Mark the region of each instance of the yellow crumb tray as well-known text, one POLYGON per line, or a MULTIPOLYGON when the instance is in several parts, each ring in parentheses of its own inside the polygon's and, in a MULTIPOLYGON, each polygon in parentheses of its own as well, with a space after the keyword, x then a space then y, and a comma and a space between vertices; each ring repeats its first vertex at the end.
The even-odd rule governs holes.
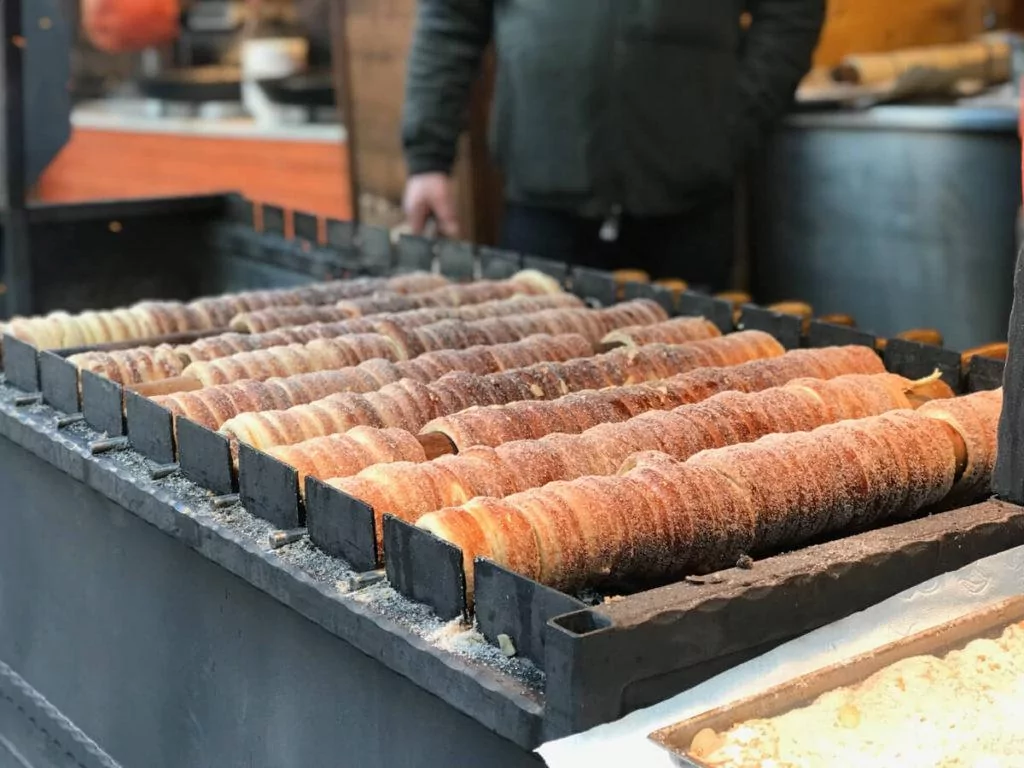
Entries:
POLYGON ((675 764, 687 768, 709 768, 706 764, 689 753, 695 735, 706 729, 721 733, 750 720, 771 718, 808 705, 820 696, 836 689, 855 685, 883 669, 904 659, 925 655, 939 656, 962 647, 973 640, 996 638, 1010 625, 1024 620, 1024 596, 1019 596, 869 652, 799 677, 737 702, 710 711, 651 733, 648 738, 670 753, 675 764))

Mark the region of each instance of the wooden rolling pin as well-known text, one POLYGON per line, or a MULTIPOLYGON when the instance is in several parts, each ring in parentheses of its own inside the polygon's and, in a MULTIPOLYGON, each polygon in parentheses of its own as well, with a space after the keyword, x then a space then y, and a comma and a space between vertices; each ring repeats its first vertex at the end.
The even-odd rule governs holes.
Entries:
POLYGON ((860 85, 877 85, 894 84, 911 71, 923 69, 944 73, 957 80, 975 80, 990 84, 1001 83, 1009 79, 1011 70, 1011 47, 1008 41, 991 39, 951 45, 929 46, 884 53, 860 54, 848 56, 832 71, 832 77, 835 81, 860 85))

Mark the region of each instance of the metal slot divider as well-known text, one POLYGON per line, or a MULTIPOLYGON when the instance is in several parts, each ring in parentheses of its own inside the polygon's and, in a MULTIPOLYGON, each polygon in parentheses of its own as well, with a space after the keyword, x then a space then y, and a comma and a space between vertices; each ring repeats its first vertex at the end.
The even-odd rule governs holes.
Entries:
POLYGON ((490 247, 481 247, 479 251, 481 270, 481 277, 485 279, 507 279, 522 269, 523 257, 519 254, 513 253, 490 247))
POLYGON ((120 384, 84 369, 80 374, 82 411, 86 422, 97 431, 104 432, 111 436, 120 436, 125 434, 123 395, 124 391, 120 384))
POLYGON ((1008 330, 1008 348, 1004 371, 1004 399, 998 435, 998 446, 992 486, 997 497, 1018 503, 1024 503, 1024 458, 1021 453, 1024 442, 1024 398, 1021 393, 1024 388, 1024 252, 1019 250, 1014 275, 1014 296, 1008 330))
POLYGON ((39 356, 39 379, 44 402, 57 410, 67 414, 81 413, 81 405, 79 372, 74 364, 70 363, 65 355, 57 352, 43 350, 39 356))
POLYGON ((918 379, 932 375, 935 370, 939 370, 944 381, 957 393, 962 392, 961 371, 961 355, 957 352, 939 347, 901 339, 889 339, 883 354, 887 370, 910 379, 918 379))
POLYGON ((238 491, 228 437, 197 424, 186 418, 178 417, 176 421, 178 454, 178 459, 182 472, 187 478, 218 495, 232 494, 238 491))
POLYGON ((677 314, 677 306, 675 297, 670 289, 664 286, 649 283, 627 282, 623 287, 623 300, 644 299, 653 300, 660 304, 670 316, 677 314))
POLYGON ((292 213, 293 232, 297 245, 302 252, 307 253, 311 263, 311 276, 316 279, 325 280, 332 279, 342 273, 339 252, 335 249, 328 247, 321 242, 319 218, 315 215, 296 211, 292 213))
POLYGON ((422 236, 414 235, 402 235, 397 242, 394 272, 398 274, 420 271, 431 271, 435 254, 436 241, 422 236))
POLYGON ((36 347, 6 333, 3 337, 3 362, 6 381, 17 388, 30 393, 39 392, 40 388, 38 357, 39 353, 36 347))
POLYGON ((523 256, 523 268, 536 270, 553 278, 558 281, 560 285, 565 286, 569 277, 569 265, 565 262, 558 261, 541 257, 531 256, 523 256))
POLYGON ((231 222, 244 225, 251 229, 255 227, 255 207, 252 201, 239 194, 231 194, 227 196, 227 204, 226 209, 227 217, 231 222))
POLYGON ((877 344, 877 338, 874 334, 855 328, 812 320, 809 327, 808 336, 808 346, 814 348, 834 346, 846 346, 850 345, 865 346, 875 349, 877 344))
POLYGON ((545 628, 548 621, 558 616, 588 609, 586 604, 576 598, 545 586, 484 559, 477 559, 474 564, 474 609, 478 628, 487 640, 500 647, 499 635, 504 635, 510 638, 515 654, 529 659, 542 668, 545 664, 544 650, 545 628))
POLYGON ((239 446, 238 465, 238 480, 240 497, 243 505, 251 514, 274 523, 280 529, 293 529, 305 524, 305 510, 299 494, 298 472, 293 468, 243 442, 239 446))
POLYGON ((286 230, 286 214, 284 209, 279 206, 268 204, 261 205, 262 217, 262 223, 263 233, 283 238, 286 230))
POLYGON ((336 254, 337 270, 336 276, 341 277, 351 276, 360 271, 362 265, 360 252, 356 242, 356 230, 353 222, 328 218, 325 222, 325 235, 327 247, 336 254))
POLYGON ((393 587, 401 594, 412 600, 432 607, 439 618, 446 620, 468 615, 466 577, 463 564, 463 553, 460 549, 425 530, 385 513, 383 524, 384 558, 386 576, 393 587))
POLYGON ((150 398, 128 389, 124 395, 127 432, 130 444, 137 452, 159 464, 170 464, 175 462, 177 458, 174 424, 174 418, 170 412, 150 398))
POLYGON ((724 333, 729 333, 735 330, 733 307, 730 302, 693 291, 687 290, 679 295, 677 311, 679 315, 690 316, 702 316, 712 322, 724 333))
POLYGON ((788 350, 797 349, 802 346, 803 334, 803 322, 801 318, 791 315, 784 314, 751 304, 747 304, 742 307, 738 328, 742 330, 759 330, 771 334, 788 350))
POLYGON ((319 241, 319 225, 318 216, 297 211, 293 213, 293 232, 295 237, 312 245, 316 245, 319 241))
POLYGON ((464 241, 442 240, 436 246, 437 261, 439 274, 456 282, 465 282, 472 281, 476 274, 476 253, 473 244, 464 241))
POLYGON ((617 287, 613 278, 610 273, 584 267, 576 267, 572 270, 571 281, 572 292, 577 296, 585 300, 591 300, 601 307, 609 307, 617 302, 617 287))
POLYGON ((394 272, 394 257, 389 231, 383 228, 364 225, 359 226, 355 234, 355 242, 359 250, 359 272, 373 276, 385 276, 394 272))
POLYGON ((1003 386, 1003 380, 1005 369, 1005 360, 976 356, 969 361, 966 372, 965 392, 969 393, 987 390, 993 390, 1003 386))
POLYGON ((367 571, 377 568, 381 561, 378 545, 378 533, 374 510, 371 506, 313 477, 307 477, 305 487, 306 524, 310 540, 327 553, 345 560, 357 571, 367 571))

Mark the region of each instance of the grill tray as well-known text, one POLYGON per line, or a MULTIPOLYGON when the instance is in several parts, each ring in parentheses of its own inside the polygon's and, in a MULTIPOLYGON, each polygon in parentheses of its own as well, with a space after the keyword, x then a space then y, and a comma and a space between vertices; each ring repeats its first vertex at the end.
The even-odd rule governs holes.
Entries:
MULTIPOLYGON (((461 667, 450 653, 424 648, 421 637, 366 634, 361 626, 383 618, 330 597, 330 584, 311 596, 309 574, 274 566, 271 559, 239 560, 230 536, 189 514, 189 504, 149 486, 177 470, 206 490, 204 504, 238 509, 286 530, 306 524, 312 543, 348 563, 356 581, 370 583, 386 571, 399 595, 429 605, 436 620, 468 616, 461 552, 418 528, 388 518, 383 536, 395 544, 382 561, 377 551, 372 509, 312 480, 304 504, 295 472, 257 451, 243 448, 236 472, 225 441, 211 431, 187 426, 176 437, 168 412, 118 385, 85 375, 84 402, 86 440, 69 447, 62 431, 77 421, 48 408, 72 405, 73 373, 59 351, 40 354, 16 342, 8 348, 6 380, 26 385, 11 397, 0 421, 0 433, 76 477, 96 485, 110 500, 132 513, 160 521, 161 529, 190 543, 203 540, 203 555, 247 580, 522 747, 589 728, 665 698, 791 638, 855 612, 937 574, 1024 542, 1024 508, 989 502, 759 561, 753 571, 728 571, 640 593, 595 606, 485 562, 476 563, 476 622, 481 634, 495 644, 503 634, 544 676, 541 699, 512 694, 520 683, 489 670, 484 674, 461 667), (116 435, 125 431, 142 468, 127 481, 119 470, 108 478, 103 456, 88 460, 89 472, 80 467, 82 451, 124 449, 88 427, 116 435), (747 627, 770 617, 771 631, 751 640, 747 627), (438 676, 420 673, 438 660, 448 671, 438 676), (38 393, 40 370, 55 382, 38 393), (41 409, 47 414, 45 425, 29 414, 41 409), (806 608, 797 617, 790 607, 797 601, 806 608)), ((231 216, 216 227, 211 238, 220 250, 218 269, 236 269, 239 263, 266 282, 229 287, 264 287, 286 278, 290 280, 435 268, 455 279, 508 276, 524 263, 565 279, 576 293, 604 304, 617 293, 611 275, 497 251, 405 238, 392 246, 385 232, 334 221, 325 222, 326 243, 310 243, 321 227, 306 214, 292 216, 300 242, 285 238, 287 214, 277 209, 263 211, 269 230, 255 231, 251 206, 234 202, 231 216)), ((959 392, 985 388, 997 379, 998 360, 960 370, 955 352, 921 345, 889 345, 886 367, 912 376, 939 367, 959 392)), ((789 346, 875 345, 874 335, 812 321, 807 337, 791 337, 796 326, 774 313, 749 305, 738 320, 738 326, 791 334, 789 346)), ((658 286, 631 284, 623 297, 652 297, 678 314, 705 314, 727 332, 735 328, 731 304, 688 291, 677 298, 658 286)))
POLYGON ((707 764, 689 754, 690 743, 701 730, 708 729, 721 733, 740 723, 755 719, 771 718, 808 705, 825 693, 860 682, 877 672, 901 660, 923 655, 942 655, 975 639, 997 637, 1008 625, 1024 620, 1024 597, 1002 601, 993 606, 858 656, 797 678, 756 695, 654 732, 649 738, 672 754, 675 763, 684 768, 708 768, 707 764))

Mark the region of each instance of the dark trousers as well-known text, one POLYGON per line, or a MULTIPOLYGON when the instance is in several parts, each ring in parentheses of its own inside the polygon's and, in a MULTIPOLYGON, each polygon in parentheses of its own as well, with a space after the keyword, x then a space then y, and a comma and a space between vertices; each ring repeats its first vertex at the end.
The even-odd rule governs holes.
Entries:
POLYGON ((646 271, 653 279, 673 277, 687 280, 693 288, 712 291, 721 291, 730 289, 735 250, 734 205, 732 197, 704 204, 685 214, 663 217, 623 217, 619 223, 617 239, 607 242, 600 235, 604 220, 583 218, 557 210, 510 204, 506 207, 501 244, 503 248, 526 255, 539 256, 603 270, 638 269, 646 271))

